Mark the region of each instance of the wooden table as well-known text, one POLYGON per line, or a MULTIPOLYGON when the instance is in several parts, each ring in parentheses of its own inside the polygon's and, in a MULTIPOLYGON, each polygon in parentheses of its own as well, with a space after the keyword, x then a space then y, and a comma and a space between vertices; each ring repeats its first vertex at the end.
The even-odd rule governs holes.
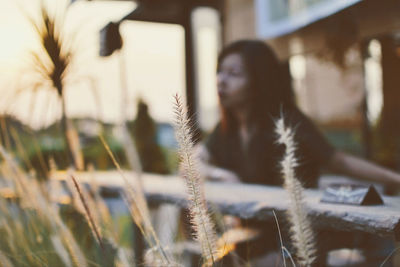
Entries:
MULTIPOLYGON (((305 190, 305 198, 314 227, 330 230, 362 231, 384 237, 400 239, 400 197, 383 196, 385 204, 374 206, 357 206, 336 204, 320 203, 322 192, 318 190, 305 190)), ((234 215, 246 219, 273 220, 273 209, 279 216, 288 209, 288 197, 284 189, 278 187, 242 184, 231 184, 211 182, 205 183, 206 200, 224 214, 234 215)), ((146 197, 152 203, 172 203, 183 207, 187 206, 186 193, 183 179, 177 176, 170 176, 143 174, 142 178, 146 197)), ((100 186, 120 190, 126 186, 120 174, 114 170, 105 172, 83 173, 76 173, 75 177, 82 182, 89 182, 93 177, 100 186)), ((125 172, 125 176, 130 180, 135 179, 135 174, 131 172, 125 172)), ((59 179, 67 179, 66 173, 60 172, 55 176, 59 179)))

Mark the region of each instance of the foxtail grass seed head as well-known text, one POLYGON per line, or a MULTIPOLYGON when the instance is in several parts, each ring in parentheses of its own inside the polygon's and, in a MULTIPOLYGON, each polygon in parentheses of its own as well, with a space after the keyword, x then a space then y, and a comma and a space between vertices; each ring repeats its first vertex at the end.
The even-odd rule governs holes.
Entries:
POLYGON ((296 149, 296 143, 294 139, 294 132, 291 128, 286 126, 283 118, 282 117, 275 122, 275 130, 278 136, 277 143, 285 145, 285 153, 281 162, 282 174, 284 181, 283 186, 288 193, 290 201, 288 211, 288 219, 291 225, 290 229, 291 233, 291 238, 296 249, 297 259, 302 266, 311 266, 316 258, 316 249, 313 232, 310 221, 307 215, 307 209, 303 194, 304 189, 295 174, 295 169, 298 165, 295 153, 296 149))
POLYGON ((177 93, 174 97, 175 129, 176 136, 179 146, 179 154, 180 158, 182 175, 185 181, 189 200, 189 209, 191 217, 191 223, 195 233, 195 237, 199 242, 201 244, 202 252, 206 265, 210 266, 215 263, 217 255, 217 244, 216 246, 217 236, 215 231, 215 227, 208 212, 207 206, 205 198, 204 187, 203 181, 199 174, 197 163, 197 159, 195 158, 193 138, 191 124, 190 120, 187 118, 187 114, 181 101, 181 100, 177 93))

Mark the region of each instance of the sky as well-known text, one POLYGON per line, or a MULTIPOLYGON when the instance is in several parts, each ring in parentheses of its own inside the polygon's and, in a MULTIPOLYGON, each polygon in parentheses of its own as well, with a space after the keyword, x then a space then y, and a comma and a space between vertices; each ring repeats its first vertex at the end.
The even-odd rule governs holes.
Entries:
MULTIPOLYGON (((177 92, 184 97, 185 85, 184 54, 184 32, 182 26, 150 23, 126 21, 121 24, 120 29, 124 42, 123 50, 106 58, 99 58, 99 30, 110 21, 116 21, 135 8, 135 4, 129 1, 76 1, 68 9, 63 30, 67 40, 71 42, 76 52, 68 81, 65 88, 67 117, 84 117, 88 116, 101 119, 108 122, 120 122, 122 117, 121 105, 123 105, 122 98, 126 102, 125 115, 129 120, 135 116, 137 99, 142 98, 151 103, 150 110, 152 116, 159 121, 172 121, 172 96, 177 92), (127 96, 121 98, 121 67, 126 74, 127 96)), ((61 116, 61 110, 55 91, 43 89, 33 99, 32 92, 32 68, 29 61, 29 51, 39 49, 40 45, 22 10, 34 17, 39 11, 39 0, 0 0, 0 34, 2 38, 0 45, 0 95, 0 113, 8 112, 14 114, 23 121, 36 128, 49 124, 61 116), (11 97, 16 90, 22 91, 15 97, 11 97)), ((212 67, 205 70, 208 74, 203 85, 210 87, 214 84, 214 80, 209 78, 215 74, 213 53, 202 63, 212 67)), ((47 0, 47 4, 52 12, 59 13, 66 4, 64 0, 47 0)), ((215 44, 210 49, 215 49, 216 37, 204 28, 203 35, 208 44, 215 44)), ((210 92, 203 97, 213 100, 204 102, 209 107, 216 103, 215 89, 211 87, 210 92)))

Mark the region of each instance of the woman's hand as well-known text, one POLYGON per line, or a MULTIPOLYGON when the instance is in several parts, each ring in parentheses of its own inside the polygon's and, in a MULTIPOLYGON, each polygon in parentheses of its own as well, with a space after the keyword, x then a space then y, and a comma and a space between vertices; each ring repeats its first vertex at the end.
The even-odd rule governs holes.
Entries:
POLYGON ((380 166, 376 164, 340 151, 336 151, 333 155, 327 167, 334 172, 339 174, 343 174, 351 177, 360 179, 365 181, 376 182, 388 185, 396 189, 400 189, 400 175, 393 171, 380 166))

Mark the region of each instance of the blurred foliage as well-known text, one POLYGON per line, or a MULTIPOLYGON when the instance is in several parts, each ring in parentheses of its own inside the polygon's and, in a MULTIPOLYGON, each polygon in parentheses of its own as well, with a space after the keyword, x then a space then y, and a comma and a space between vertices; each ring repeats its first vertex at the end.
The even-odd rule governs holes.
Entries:
MULTIPOLYGON (((0 225, 0 234, 2 238, 0 242, 0 251, 5 254, 13 265, 22 267, 67 266, 61 258, 60 253, 56 251, 53 238, 59 234, 50 226, 51 223, 33 209, 25 208, 13 203, 6 203, 1 199, 3 208, 1 214, 3 219, 0 225)), ((101 249, 94 239, 90 229, 83 215, 78 212, 70 205, 66 205, 61 208, 60 213, 72 233, 87 261, 89 266, 99 266, 110 267, 114 265, 116 249, 110 243, 104 240, 106 249, 101 249)))
MULTIPOLYGON (((40 178, 45 178, 50 167, 49 163, 52 158, 58 169, 66 169, 68 166, 68 159, 65 145, 64 138, 61 134, 59 122, 56 122, 48 127, 35 131, 23 124, 13 117, 9 116, 0 116, 0 122, 5 126, 0 128, 0 138, 1 144, 14 154, 22 165, 26 170, 31 169, 35 170, 40 178)), ((113 164, 97 135, 90 135, 78 129, 78 130, 86 167, 89 163, 99 170, 104 170, 114 168, 113 164)), ((122 144, 115 138, 114 132, 114 126, 110 124, 99 123, 95 121, 88 120, 90 124, 97 124, 105 139, 121 166, 127 166, 122 144)), ((84 119, 71 120, 77 125, 80 121, 85 123, 84 119)))
POLYGON ((103 208, 105 204, 99 199, 97 190, 92 194, 88 194, 88 190, 84 188, 86 202, 91 203, 92 213, 96 213, 96 224, 98 228, 103 230, 100 243, 95 239, 84 213, 80 207, 81 201, 70 191, 71 187, 65 186, 63 191, 71 196, 62 203, 55 201, 60 197, 61 189, 58 181, 51 183, 40 182, 31 174, 25 173, 10 154, 1 147, 0 156, 7 164, 0 165, 2 190, 0 195, 0 266, 34 267, 53 266, 61 267, 65 266, 110 267, 115 266, 118 248, 114 242, 116 235, 110 232, 107 227, 114 229, 108 222, 110 217, 108 211, 103 208), (54 194, 55 190, 59 194, 54 194), (99 217, 101 211, 103 215, 99 217))
POLYGON ((157 130, 156 125, 154 121, 151 117, 148 111, 148 107, 146 103, 139 99, 137 107, 137 116, 135 120, 128 123, 128 127, 135 142, 136 146, 140 159, 143 171, 148 172, 163 174, 169 173, 168 166, 163 153, 160 147, 157 142, 157 130))
MULTIPOLYGON (((66 169, 68 166, 68 159, 63 135, 61 135, 60 124, 56 122, 49 126, 35 131, 12 116, 4 115, 0 117, 0 144, 13 154, 25 170, 34 169, 40 179, 45 179, 48 175, 48 171, 50 167, 50 161, 53 161, 58 169, 66 169)), ((124 151, 124 147, 117 137, 116 129, 115 125, 107 123, 101 123, 92 119, 73 119, 71 120, 78 132, 86 169, 90 165, 99 170, 115 169, 115 167, 107 153, 103 145, 99 139, 98 134, 102 134, 120 165, 124 168, 128 168, 128 164, 124 151)), ((159 145, 157 138, 157 133, 160 129, 147 112, 141 111, 135 120, 128 122, 128 126, 133 138, 134 138, 144 171, 149 172, 164 174, 170 173, 177 170, 178 162, 178 158, 175 147, 163 146, 159 145)))

